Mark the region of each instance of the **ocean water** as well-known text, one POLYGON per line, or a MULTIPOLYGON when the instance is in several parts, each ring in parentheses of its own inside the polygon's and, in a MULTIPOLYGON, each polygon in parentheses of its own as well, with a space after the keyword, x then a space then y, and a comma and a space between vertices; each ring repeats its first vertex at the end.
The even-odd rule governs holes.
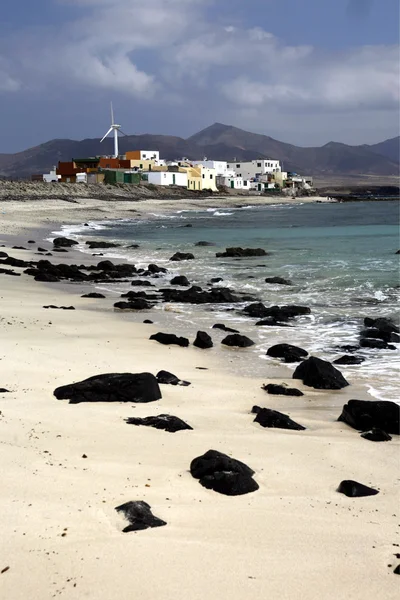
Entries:
MULTIPOLYGON (((110 258, 117 257, 141 266, 154 262, 169 269, 168 276, 153 281, 160 287, 166 287, 173 276, 184 273, 192 284, 206 287, 212 277, 223 277, 220 285, 251 294, 268 306, 300 303, 311 308, 311 314, 295 319, 292 327, 255 327, 256 319, 250 319, 239 312, 242 305, 173 305, 157 307, 155 321, 160 322, 172 332, 193 336, 198 329, 208 330, 217 321, 240 330, 256 342, 256 346, 243 354, 238 368, 247 374, 261 376, 265 370, 266 351, 272 344, 284 342, 301 346, 311 354, 330 361, 344 354, 337 346, 345 344, 357 344, 365 316, 398 318, 399 280, 399 256, 395 254, 399 247, 399 204, 395 202, 359 202, 355 203, 276 205, 226 209, 186 210, 165 214, 157 213, 138 219, 90 222, 88 226, 64 226, 62 233, 78 239, 82 251, 89 252, 83 243, 88 236, 116 241, 126 246, 135 243, 140 245, 139 249, 118 248, 103 252, 110 258), (215 253, 230 246, 261 247, 271 254, 264 257, 237 259, 216 258, 215 253), (175 251, 192 252, 196 260, 174 263, 168 260, 175 251), (265 277, 279 276, 292 280, 291 286, 265 284, 265 277), (198 240, 215 243, 213 247, 196 247, 198 240)), ((373 397, 398 401, 400 397, 398 344, 395 350, 361 349, 356 353, 366 359, 362 365, 339 367, 347 378, 361 380, 373 397)), ((127 283, 101 287, 117 294, 132 288, 127 283)), ((140 321, 152 315, 137 313, 133 318, 140 321)), ((217 343, 224 334, 213 330, 212 335, 217 343)))

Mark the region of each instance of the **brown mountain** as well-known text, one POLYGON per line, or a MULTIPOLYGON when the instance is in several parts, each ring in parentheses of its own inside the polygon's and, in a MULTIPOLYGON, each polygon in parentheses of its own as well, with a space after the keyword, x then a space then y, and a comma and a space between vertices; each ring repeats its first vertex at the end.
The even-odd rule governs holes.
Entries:
MULTIPOLYGON (((300 172, 309 175, 346 175, 367 174, 385 176, 398 174, 399 170, 398 156, 395 151, 400 138, 394 138, 372 146, 353 146, 332 142, 320 147, 308 148, 300 147, 278 141, 268 136, 248 132, 232 126, 217 123, 186 139, 174 136, 152 135, 128 136, 120 138, 120 153, 137 149, 152 149, 159 150, 162 157, 170 160, 185 156, 190 159, 207 157, 211 159, 230 160, 250 160, 256 158, 277 158, 283 163, 284 170, 300 172)), ((80 141, 56 139, 16 154, 0 154, 0 176, 11 177, 27 177, 34 173, 46 172, 60 160, 65 161, 80 157, 111 154, 113 150, 113 142, 109 137, 101 145, 99 139, 87 139, 80 141)))

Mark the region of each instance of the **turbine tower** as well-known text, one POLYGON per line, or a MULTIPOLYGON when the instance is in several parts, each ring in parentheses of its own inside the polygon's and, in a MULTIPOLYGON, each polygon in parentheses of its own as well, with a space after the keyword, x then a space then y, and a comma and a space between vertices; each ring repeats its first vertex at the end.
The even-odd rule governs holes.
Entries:
POLYGON ((128 135, 121 131, 121 125, 115 123, 114 120, 113 106, 111 101, 111 126, 110 128, 101 140, 100 144, 102 142, 103 142, 106 137, 112 132, 114 133, 114 158, 118 158, 119 154, 118 147, 118 134, 119 130, 124 136, 128 135))

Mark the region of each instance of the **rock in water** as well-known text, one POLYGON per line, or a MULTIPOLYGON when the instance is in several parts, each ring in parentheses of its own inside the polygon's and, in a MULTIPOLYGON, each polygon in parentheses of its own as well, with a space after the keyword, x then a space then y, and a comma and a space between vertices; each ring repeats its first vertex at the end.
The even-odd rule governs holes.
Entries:
POLYGON ((272 346, 268 350, 266 355, 276 358, 281 358, 285 363, 299 362, 304 358, 308 356, 308 352, 302 348, 292 345, 283 343, 272 346))
POLYGON ((263 390, 270 394, 278 395, 293 396, 297 396, 299 397, 305 395, 301 391, 295 388, 289 388, 284 385, 271 384, 267 384, 262 386, 263 390))
POLYGON ((261 408, 255 405, 252 410, 253 413, 256 413, 256 417, 253 421, 258 423, 265 428, 276 428, 294 430, 305 430, 306 428, 292 420, 289 416, 274 410, 266 408, 261 408))
POLYGON ((154 375, 145 372, 136 374, 126 373, 117 373, 97 375, 89 378, 80 382, 68 385, 57 388, 54 392, 55 397, 60 400, 68 399, 72 405, 82 402, 132 402, 145 403, 155 401, 161 399, 161 392, 157 381, 154 375))
POLYGON ((346 365, 355 365, 360 364, 366 360, 362 357, 349 355, 345 355, 333 361, 333 364, 346 365))
POLYGON ((207 349, 213 347, 213 345, 212 338, 207 333, 202 331, 198 331, 196 337, 195 341, 193 343, 194 346, 203 349, 207 349))
POLYGON ((290 286, 293 285, 291 281, 283 278, 281 277, 270 277, 265 279, 265 282, 271 284, 286 285, 290 286))
POLYGON ((156 377, 159 384, 168 384, 173 385, 188 386, 192 384, 188 381, 180 380, 178 377, 168 371, 162 370, 157 373, 156 377))
POLYGON ((365 348, 381 349, 385 349, 396 350, 396 347, 390 344, 389 344, 382 340, 377 339, 361 338, 360 341, 360 347, 365 348))
POLYGON ((93 298, 98 299, 105 298, 105 296, 103 294, 95 292, 93 292, 80 296, 83 298, 93 298))
POLYGON ((179 418, 171 415, 162 414, 157 416, 151 416, 143 418, 134 418, 134 417, 126 419, 126 423, 138 426, 146 426, 174 433, 178 431, 185 430, 192 430, 193 428, 189 425, 179 418))
POLYGON ((116 511, 124 513, 125 518, 129 521, 130 525, 123 529, 123 533, 134 531, 163 526, 167 524, 166 522, 156 517, 152 514, 150 505, 143 501, 131 501, 119 506, 115 508, 116 511))
POLYGON ((376 328, 382 331, 400 333, 400 329, 391 319, 385 318, 370 318, 366 317, 364 320, 364 326, 369 327, 376 328))
POLYGON ((387 433, 383 430, 378 428, 373 428, 369 431, 367 431, 361 434, 361 437, 370 441, 378 442, 382 442, 391 441, 392 437, 387 433))
POLYGON ((375 495, 379 493, 379 491, 352 480, 343 480, 340 484, 337 491, 349 497, 362 497, 375 495))
POLYGON ((170 261, 177 261, 192 260, 195 258, 193 254, 191 253, 186 253, 176 252, 170 259, 170 261))
POLYGON ((267 252, 263 249, 259 248, 253 249, 255 248, 246 248, 244 249, 240 247, 229 247, 231 248, 226 248, 225 252, 216 253, 216 257, 249 257, 266 256, 267 252))
POLYGON ((212 328, 215 329, 219 329, 226 332, 233 333, 239 333, 239 331, 226 326, 223 324, 214 324, 212 328))
POLYGON ((75 240, 66 238, 67 237, 59 237, 53 239, 53 245, 58 248, 63 247, 71 247, 78 244, 79 243, 75 240))
POLYGON ((211 489, 222 494, 232 496, 237 495, 241 495, 255 491, 259 488, 257 482, 253 479, 254 471, 245 464, 224 454, 214 450, 210 450, 203 455, 196 458, 191 462, 190 471, 193 477, 200 480, 200 484, 208 489, 211 489))
POLYGON ((110 242, 96 241, 86 241, 86 245, 88 245, 90 249, 103 249, 120 247, 121 245, 117 243, 110 242))
POLYGON ((349 384, 343 376, 340 371, 335 368, 332 364, 328 362, 315 357, 311 357, 308 359, 303 361, 296 369, 293 375, 293 379, 301 379, 305 385, 318 389, 331 389, 336 390, 348 386, 349 384))
POLYGON ((400 434, 400 406, 394 402, 388 401, 370 401, 351 399, 348 403, 344 405, 342 412, 338 420, 343 422, 357 430, 362 431, 367 431, 373 428, 381 429, 387 433, 400 434))
POLYGON ((171 334, 159 332, 150 336, 150 340, 154 340, 162 344, 167 345, 177 345, 183 347, 189 347, 189 340, 183 337, 179 337, 174 334, 171 334))
POLYGON ((170 284, 172 285, 176 285, 180 286, 189 287, 190 285, 190 283, 186 276, 177 276, 172 279, 171 278, 170 284))
POLYGON ((222 340, 221 344, 232 347, 239 347, 243 348, 248 347, 255 345, 253 341, 246 336, 237 334, 231 334, 226 337, 222 340))

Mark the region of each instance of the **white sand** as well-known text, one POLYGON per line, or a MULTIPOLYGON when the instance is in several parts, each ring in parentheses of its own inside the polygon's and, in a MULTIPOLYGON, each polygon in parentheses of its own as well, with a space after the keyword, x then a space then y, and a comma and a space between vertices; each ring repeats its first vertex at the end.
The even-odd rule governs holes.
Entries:
MULTIPOLYGON (((299 381, 289 383, 306 391, 304 398, 285 398, 268 395, 259 388, 268 380, 268 363, 265 380, 241 379, 228 375, 217 349, 206 351, 162 346, 148 339, 157 327, 134 322, 152 315, 123 315, 112 312, 112 301, 80 299, 83 286, 73 285, 74 296, 59 285, 46 286, 25 275, 18 278, 0 275, 0 385, 13 391, 0 396, 0 408, 2 484, 0 488, 1 524, 0 570, 11 567, 0 576, 0 597, 9 600, 46 599, 60 596, 67 599, 124 600, 277 599, 397 599, 400 579, 393 574, 400 542, 398 481, 400 461, 399 440, 378 444, 361 439, 357 432, 336 421, 343 403, 358 392, 351 387, 340 392, 321 392, 304 388, 299 381), (58 386, 106 372, 156 372, 164 368, 193 383, 190 387, 161 386, 163 399, 147 405, 101 404, 72 404, 54 399, 53 390, 58 386), (202 488, 188 471, 191 460, 211 448, 227 453, 253 467, 260 490, 240 497, 226 497, 202 488), (129 500, 146 500, 156 516, 167 521, 167 526, 135 533, 121 533, 126 523, 113 508, 129 500), (255 423, 250 411, 254 403, 283 411, 308 428, 304 431, 265 430, 255 423), (194 430, 174 434, 125 424, 124 417, 161 414, 175 414, 191 424, 194 430), (382 490, 374 497, 350 499, 334 491, 342 479, 354 479, 382 490), (42 305, 75 305, 76 311, 44 310, 42 305)), ((17 232, 22 213, 14 213, 14 219, 9 215, 3 232, 17 232)), ((24 224, 43 222, 43 214, 28 211, 24 224)), ((30 253, 13 250, 10 255, 27 259, 30 253)))

